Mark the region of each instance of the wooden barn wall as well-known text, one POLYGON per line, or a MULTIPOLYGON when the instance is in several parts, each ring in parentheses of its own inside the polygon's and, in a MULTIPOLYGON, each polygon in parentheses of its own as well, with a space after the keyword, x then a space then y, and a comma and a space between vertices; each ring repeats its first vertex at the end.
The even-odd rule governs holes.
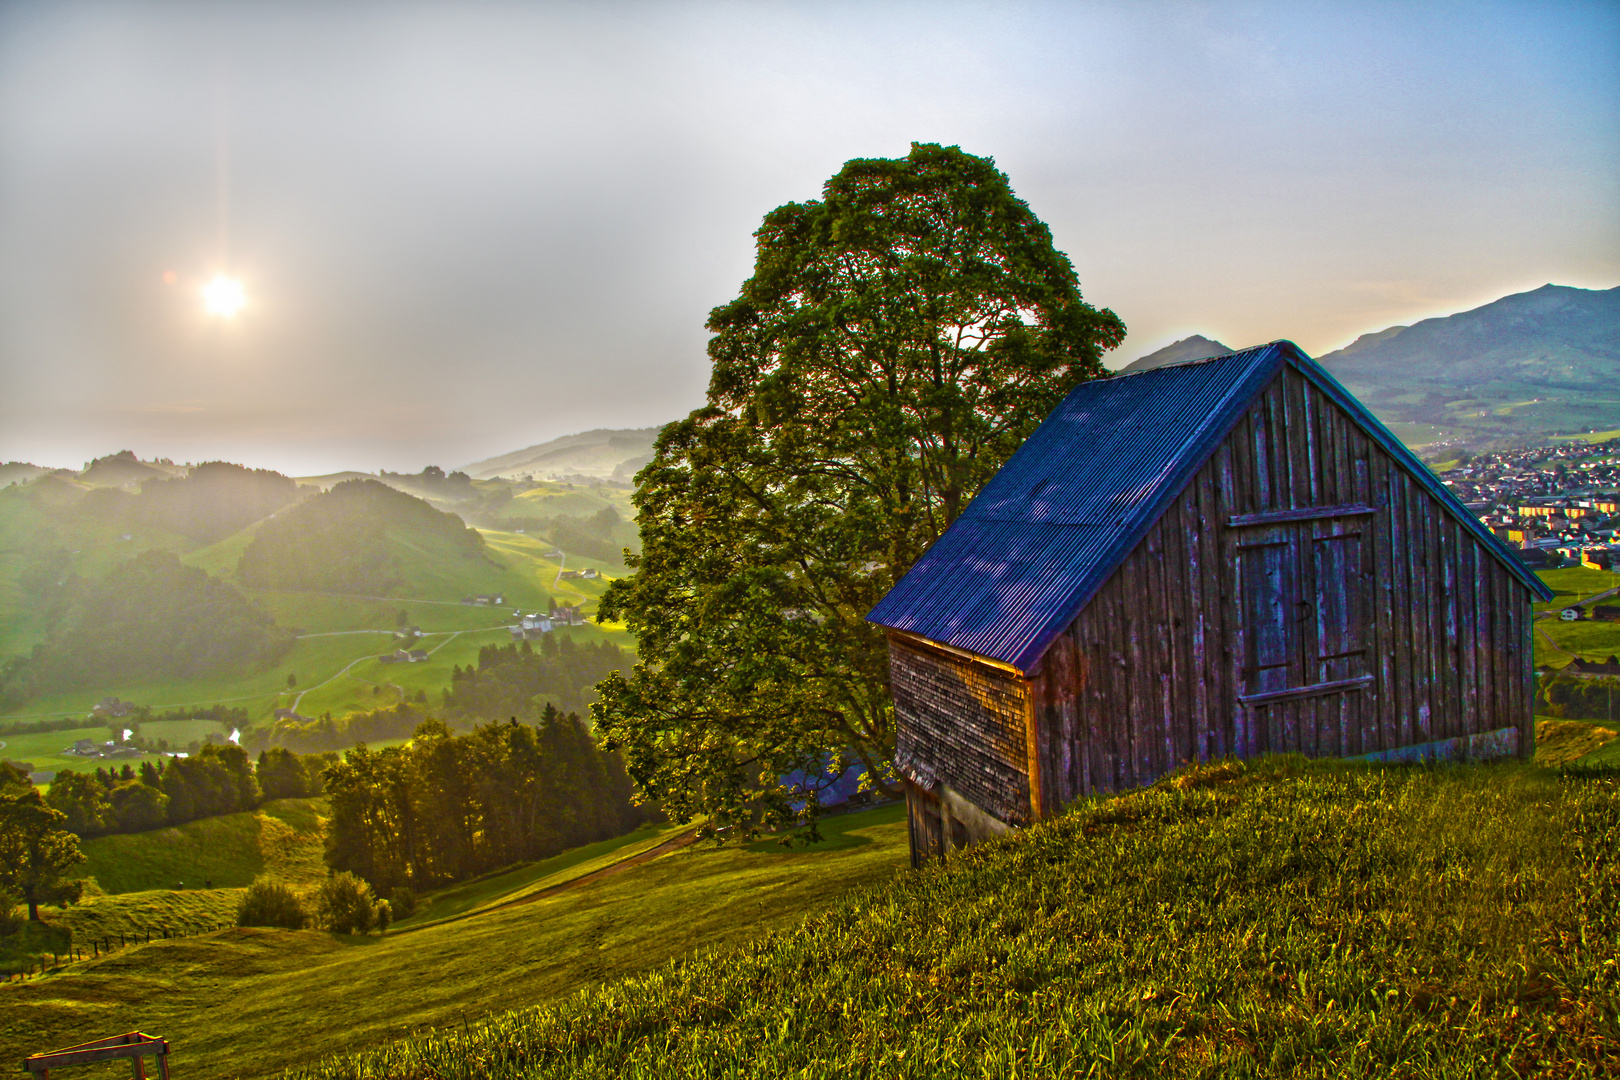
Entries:
POLYGON ((1285 368, 1202 470, 1049 651, 1031 678, 1043 814, 1080 795, 1146 784, 1189 761, 1277 752, 1350 756, 1516 726, 1524 748, 1533 746, 1528 595, 1523 585, 1333 403, 1291 368, 1285 368), (1238 543, 1245 531, 1227 526, 1232 516, 1348 504, 1372 505, 1376 513, 1358 518, 1364 562, 1369 684, 1363 689, 1256 706, 1240 704, 1246 654, 1238 592, 1238 543))
POLYGON ((896 760, 903 767, 937 777, 992 816, 1010 824, 1025 824, 1031 818, 1027 751, 1028 705, 1027 684, 1014 673, 910 642, 898 634, 888 636, 892 693, 897 720, 896 760))

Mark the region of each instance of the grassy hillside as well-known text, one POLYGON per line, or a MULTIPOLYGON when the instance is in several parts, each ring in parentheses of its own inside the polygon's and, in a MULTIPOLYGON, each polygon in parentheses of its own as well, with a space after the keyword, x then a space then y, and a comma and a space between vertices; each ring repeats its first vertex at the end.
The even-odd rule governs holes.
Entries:
POLYGON ((0 936, 0 971, 23 970, 41 953, 66 953, 70 944, 83 947, 107 937, 201 933, 232 923, 244 886, 263 873, 303 889, 314 886, 327 876, 322 856, 325 803, 320 799, 273 800, 253 812, 232 814, 138 834, 108 836, 80 842, 85 859, 71 874, 86 881, 84 900, 65 909, 41 908, 42 925, 30 927, 24 936, 0 936))
POLYGON ((1145 791, 1082 805, 1059 819, 857 894, 794 927, 465 1029, 449 1025, 294 1073, 300 1078, 851 1076, 855 1077, 1610 1076, 1620 1061, 1620 791, 1614 778, 1568 779, 1516 764, 1429 769, 1308 763, 1296 758, 1195 769, 1145 791))
POLYGON ((77 876, 94 879, 104 893, 119 894, 171 888, 178 883, 194 889, 208 884, 217 889, 244 887, 260 874, 269 874, 295 885, 318 883, 327 874, 322 858, 323 799, 286 799, 267 802, 257 810, 198 820, 181 826, 140 833, 98 837, 81 844, 87 862, 74 869, 77 876))
MULTIPOLYGON (((639 972, 703 946, 744 942, 765 931, 788 928, 854 887, 888 879, 905 864, 905 827, 896 806, 836 819, 827 831, 837 841, 815 850, 686 848, 614 876, 544 898, 383 937, 352 938, 318 932, 236 929, 130 948, 26 982, 0 986, 0 1061, 137 1027, 172 1039, 177 1077, 264 1076, 350 1048, 444 1025, 476 1024, 517 1004, 553 1000, 611 978, 639 972)), ((566 866, 564 855, 542 876, 476 899, 481 906, 584 873, 588 865, 566 866)), ((647 843, 644 835, 622 838, 628 847, 647 843)))

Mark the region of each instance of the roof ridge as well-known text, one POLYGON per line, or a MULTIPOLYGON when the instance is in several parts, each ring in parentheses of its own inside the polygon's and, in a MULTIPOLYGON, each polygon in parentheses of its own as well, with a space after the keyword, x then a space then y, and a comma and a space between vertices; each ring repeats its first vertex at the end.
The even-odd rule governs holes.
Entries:
POLYGON ((1125 379, 1164 371, 1170 369, 1184 368, 1216 361, 1227 361, 1244 354, 1257 352, 1279 344, 1288 343, 1286 339, 1277 339, 1270 342, 1231 351, 1227 353, 1206 357, 1171 362, 1136 371, 1129 371, 1122 369, 1107 376, 1105 380, 1125 379))

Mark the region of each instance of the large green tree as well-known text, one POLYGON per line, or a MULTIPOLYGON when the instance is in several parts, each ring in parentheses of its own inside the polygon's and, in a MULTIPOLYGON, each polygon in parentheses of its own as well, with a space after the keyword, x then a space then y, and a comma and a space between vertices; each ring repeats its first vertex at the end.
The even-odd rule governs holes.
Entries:
POLYGON ((756 270, 736 299, 710 314, 712 372, 707 405, 663 430, 635 493, 643 553, 628 558, 637 573, 610 586, 600 617, 626 622, 638 640, 639 661, 629 678, 611 674, 600 686, 595 718, 608 746, 620 749, 638 786, 678 819, 707 814, 711 829, 747 834, 799 820, 829 764, 862 763, 879 788, 892 792, 893 726, 884 638, 862 617, 951 521, 1071 387, 1104 373, 1100 354, 1121 342, 1125 327, 1115 315, 1083 301, 1072 264, 992 161, 943 146, 915 144, 905 159, 853 160, 826 183, 821 200, 781 206, 758 229, 756 270))
POLYGON ((46 805, 38 789, 30 789, 20 794, 0 794, 0 889, 20 893, 27 904, 30 920, 39 921, 38 905, 51 902, 66 904, 77 900, 82 894, 83 882, 63 880, 62 873, 82 860, 78 837, 66 830, 66 816, 46 805))

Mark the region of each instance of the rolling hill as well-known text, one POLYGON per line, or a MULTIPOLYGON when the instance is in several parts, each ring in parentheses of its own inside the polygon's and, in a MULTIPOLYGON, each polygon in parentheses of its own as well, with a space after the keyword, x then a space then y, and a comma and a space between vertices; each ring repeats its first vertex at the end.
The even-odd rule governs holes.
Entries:
POLYGON ((372 479, 347 480, 263 522, 241 556, 235 574, 242 583, 262 588, 297 589, 388 596, 407 582, 402 565, 412 554, 454 563, 485 562, 495 571, 497 565, 487 559, 483 538, 454 515, 436 510, 425 502, 372 479))
POLYGON ((651 459, 653 443, 660 428, 651 427, 639 429, 600 429, 564 437, 464 466, 459 469, 476 479, 487 479, 502 476, 568 477, 577 476, 627 481, 651 459))

